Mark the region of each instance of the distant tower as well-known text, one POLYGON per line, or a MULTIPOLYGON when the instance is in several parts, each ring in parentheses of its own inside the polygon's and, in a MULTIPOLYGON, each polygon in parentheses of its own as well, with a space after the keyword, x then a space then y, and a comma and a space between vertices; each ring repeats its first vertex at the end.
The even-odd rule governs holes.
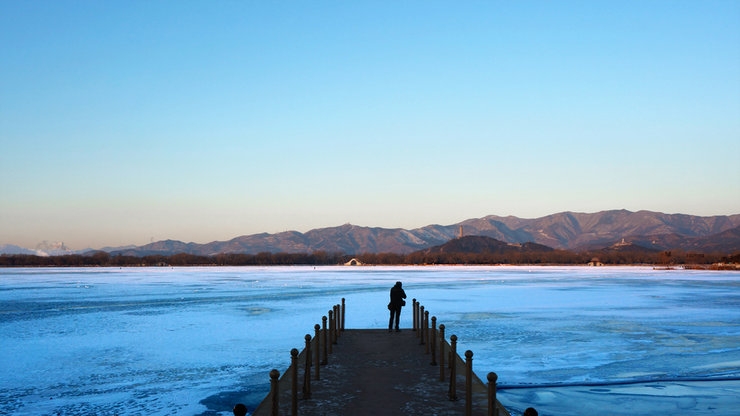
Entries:
POLYGON ((459 238, 462 238, 463 236, 463 227, 461 224, 459 227, 459 238))

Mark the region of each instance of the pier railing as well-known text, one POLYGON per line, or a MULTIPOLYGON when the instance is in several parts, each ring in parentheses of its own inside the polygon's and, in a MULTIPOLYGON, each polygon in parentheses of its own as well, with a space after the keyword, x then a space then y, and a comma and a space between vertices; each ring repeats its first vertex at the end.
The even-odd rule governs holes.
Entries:
MULTIPOLYGON (((271 391, 251 415, 255 416, 275 416, 288 414, 296 416, 300 413, 299 399, 310 400, 312 396, 311 380, 321 380, 321 367, 328 364, 333 353, 333 345, 337 345, 345 328, 345 316, 346 308, 345 299, 341 298, 341 304, 334 305, 322 319, 322 325, 315 324, 313 337, 309 334, 304 335, 305 345, 301 353, 295 347, 290 351, 291 363, 287 371, 281 376, 277 368, 269 372, 271 391), (279 390, 290 385, 290 413, 280 407, 281 403, 280 397, 284 397, 287 393, 279 390)), ((439 382, 448 384, 446 399, 450 401, 459 401, 457 381, 464 380, 464 398, 461 413, 467 416, 473 416, 473 405, 483 400, 487 416, 511 416, 496 398, 496 389, 497 375, 493 372, 487 373, 487 383, 483 383, 473 371, 473 351, 465 350, 464 359, 457 353, 458 336, 452 334, 448 342, 445 336, 446 328, 444 324, 437 325, 437 318, 432 316, 430 325, 429 311, 413 298, 412 304, 413 318, 413 329, 420 345, 424 345, 423 354, 429 355, 430 365, 439 366, 439 382)))

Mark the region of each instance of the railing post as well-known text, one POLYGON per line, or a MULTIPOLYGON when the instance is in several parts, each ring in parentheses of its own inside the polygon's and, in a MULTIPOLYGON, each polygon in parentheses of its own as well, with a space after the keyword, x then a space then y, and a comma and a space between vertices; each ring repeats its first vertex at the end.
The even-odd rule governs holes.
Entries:
POLYGON ((432 325, 430 338, 431 350, 432 360, 430 364, 431 365, 437 365, 436 356, 437 335, 436 330, 436 316, 434 316, 430 319, 432 320, 432 325))
POLYGON ((425 310, 424 315, 424 334, 425 334, 427 338, 427 342, 425 344, 425 354, 429 354, 430 352, 429 344, 431 343, 429 329, 429 312, 425 310))
POLYGON ((345 315, 346 311, 345 298, 342 298, 341 301, 341 326, 341 331, 344 332, 345 328, 345 315))
POLYGON ((339 324, 341 317, 339 304, 335 304, 333 307, 335 319, 335 325, 334 332, 335 344, 338 337, 339 339, 339 333, 338 335, 340 325, 339 324))
POLYGON ((329 335, 328 350, 329 354, 333 353, 332 349, 332 345, 334 342, 334 337, 333 333, 334 325, 334 317, 333 310, 329 310, 328 312, 329 320, 329 335))
POLYGON ((320 381, 320 326, 321 325, 317 324, 314 326, 315 334, 314 338, 316 344, 314 353, 315 379, 320 381))
POLYGON ((297 401, 298 395, 297 390, 298 380, 298 369, 297 360, 299 352, 296 348, 293 348, 290 353, 291 353, 291 370, 292 376, 291 385, 292 389, 291 396, 291 416, 297 416, 297 401))
POLYGON ((498 414, 496 391, 497 374, 494 372, 490 372, 487 374, 488 386, 488 416, 497 416, 498 414))
POLYGON ((336 305, 333 305, 331 311, 332 311, 332 315, 330 315, 330 330, 331 342, 332 344, 336 344, 336 322, 338 318, 338 315, 336 311, 336 305))
POLYGON ((336 344, 338 343, 339 333, 340 308, 340 307, 338 304, 334 306, 334 316, 335 316, 334 320, 333 335, 334 333, 333 339, 333 343, 336 344))
POLYGON ((422 345, 425 343, 424 338, 424 332, 423 322, 424 310, 424 306, 421 306, 420 309, 419 318, 420 316, 419 323, 419 327, 420 329, 419 334, 420 340, 419 344, 422 345))
POLYGON ((456 350, 457 336, 453 334, 450 339, 451 343, 451 347, 449 360, 450 362, 450 373, 449 392, 448 396, 450 401, 457 401, 458 399, 456 392, 457 388, 456 387, 456 369, 457 355, 456 350))
POLYGON ((412 321, 413 327, 413 331, 417 331, 417 302, 415 298, 412 301, 412 310, 413 316, 412 321))
POLYGON ((323 330, 322 338, 323 344, 323 359, 321 362, 322 365, 327 365, 328 363, 328 353, 327 348, 328 350, 327 333, 327 316, 323 316, 322 318, 323 330))
POLYGON ((470 349, 465 352, 466 362, 466 375, 465 398, 465 416, 472 416, 472 379, 473 353, 470 349))
POLYGON ((279 380, 280 374, 277 369, 272 369, 269 374, 270 378, 271 392, 271 416, 278 416, 279 412, 279 380))
POLYGON ((311 335, 306 333, 305 338, 305 368, 304 372, 303 395, 303 399, 310 399, 312 394, 311 391, 311 381, 310 383, 311 375, 312 360, 311 341, 311 335))
POLYGON ((417 327, 418 331, 417 336, 420 337, 422 336, 421 331, 422 331, 421 327, 422 327, 421 321, 422 323, 423 308, 420 302, 417 301, 417 312, 416 316, 417 322, 417 327))
POLYGON ((445 325, 440 323, 439 327, 439 331, 440 361, 439 366, 440 364, 440 381, 445 381, 445 341, 446 343, 445 336, 445 325))

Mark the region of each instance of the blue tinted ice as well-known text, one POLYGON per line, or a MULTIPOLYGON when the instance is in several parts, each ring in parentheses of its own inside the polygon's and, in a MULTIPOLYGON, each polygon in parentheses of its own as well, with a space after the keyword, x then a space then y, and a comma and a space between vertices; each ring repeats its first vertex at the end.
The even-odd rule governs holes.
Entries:
MULTIPOLYGON (((535 406, 542 415, 576 415, 591 414, 632 415, 665 412, 696 415, 735 415, 740 404, 740 273, 637 268, 535 267, 281 267, 277 268, 0 269, 0 414, 17 415, 170 415, 228 414, 237 400, 254 408, 269 390, 268 371, 288 368, 290 348, 302 348, 304 338, 335 303, 347 298, 347 328, 384 328, 387 324, 388 289, 400 279, 410 299, 415 298, 459 339, 459 351, 473 350, 475 371, 483 380, 490 370, 498 373, 499 398, 515 415, 528 406, 535 406)), ((401 325, 410 326, 410 308, 404 308, 401 325)))

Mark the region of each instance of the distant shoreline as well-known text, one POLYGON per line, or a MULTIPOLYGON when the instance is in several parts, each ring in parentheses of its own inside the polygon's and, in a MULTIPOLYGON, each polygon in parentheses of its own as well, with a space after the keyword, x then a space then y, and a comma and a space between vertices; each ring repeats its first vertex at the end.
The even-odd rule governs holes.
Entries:
POLYGON ((78 255, 46 256, 24 255, 0 255, 0 268, 56 268, 73 267, 96 268, 195 267, 341 267, 353 268, 358 267, 381 267, 385 266, 402 267, 434 267, 438 266, 455 267, 471 266, 492 267, 548 267, 625 267, 649 267, 655 270, 703 270, 740 271, 740 255, 722 258, 706 257, 713 262, 701 263, 629 262, 614 263, 593 258, 583 261, 587 256, 582 255, 567 262, 548 262, 539 260, 516 262, 494 262, 478 261, 486 258, 471 256, 467 262, 444 262, 444 257, 438 258, 439 262, 402 262, 405 256, 396 254, 355 256, 323 253, 306 254, 264 253, 256 255, 233 255, 199 256, 180 254, 169 256, 111 256, 102 251, 88 256, 78 255))

